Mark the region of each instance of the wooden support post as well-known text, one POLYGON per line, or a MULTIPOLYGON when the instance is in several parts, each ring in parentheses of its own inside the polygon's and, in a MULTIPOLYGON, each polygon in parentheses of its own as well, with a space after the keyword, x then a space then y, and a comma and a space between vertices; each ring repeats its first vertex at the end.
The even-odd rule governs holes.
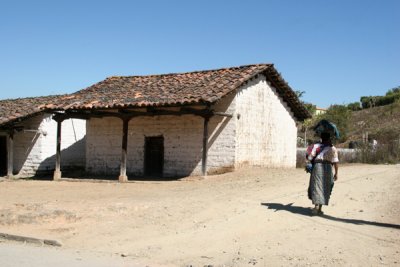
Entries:
POLYGON ((11 131, 8 136, 7 143, 7 176, 8 178, 12 178, 13 174, 13 151, 14 147, 13 143, 14 133, 15 132, 11 131))
POLYGON ((122 146, 122 151, 121 158, 120 171, 119 182, 127 182, 128 180, 128 178, 126 174, 127 160, 127 154, 128 134, 128 129, 129 119, 125 118, 123 118, 123 127, 122 146))
POLYGON ((62 121, 64 120, 58 119, 57 122, 57 138, 56 143, 57 141, 56 148, 56 156, 55 169, 53 177, 53 180, 57 180, 61 179, 61 171, 60 167, 61 163, 61 137, 62 121))
POLYGON ((207 161, 208 147, 207 149, 208 143, 208 125, 210 117, 209 116, 205 116, 204 119, 203 139, 203 143, 202 158, 202 175, 205 176, 207 175, 207 161))

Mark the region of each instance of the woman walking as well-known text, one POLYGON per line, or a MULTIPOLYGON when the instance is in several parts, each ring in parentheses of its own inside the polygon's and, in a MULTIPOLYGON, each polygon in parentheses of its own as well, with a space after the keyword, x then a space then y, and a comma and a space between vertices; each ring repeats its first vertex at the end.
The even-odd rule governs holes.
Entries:
MULTIPOLYGON (((323 128, 323 130, 318 133, 321 138, 321 142, 315 144, 310 147, 307 154, 307 159, 310 160, 313 166, 312 168, 308 191, 308 196, 309 198, 315 206, 311 213, 315 215, 323 214, 322 209, 322 205, 328 205, 334 182, 338 179, 338 164, 339 160, 337 150, 333 145, 331 139, 333 134, 323 128), (334 175, 333 173, 332 166, 334 169, 334 175)), ((316 127, 317 130, 321 122, 316 127)), ((336 130, 336 126, 332 124, 336 130)))

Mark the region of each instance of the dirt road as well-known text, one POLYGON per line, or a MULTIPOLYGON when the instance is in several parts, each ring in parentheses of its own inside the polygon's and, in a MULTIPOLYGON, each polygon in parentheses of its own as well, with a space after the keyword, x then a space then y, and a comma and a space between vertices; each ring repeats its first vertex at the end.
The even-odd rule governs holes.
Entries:
POLYGON ((188 178, 178 181, 116 183, 33 181, 5 181, 0 183, 0 232, 59 240, 64 246, 59 251, 70 250, 110 257, 120 257, 125 259, 124 264, 116 261, 113 266, 129 266, 134 263, 140 266, 295 266, 375 266, 379 265, 400 266, 400 165, 349 165, 341 167, 338 181, 335 185, 330 205, 324 208, 325 215, 313 217, 310 211, 311 204, 306 195, 308 176, 303 170, 250 169, 206 178, 188 178))

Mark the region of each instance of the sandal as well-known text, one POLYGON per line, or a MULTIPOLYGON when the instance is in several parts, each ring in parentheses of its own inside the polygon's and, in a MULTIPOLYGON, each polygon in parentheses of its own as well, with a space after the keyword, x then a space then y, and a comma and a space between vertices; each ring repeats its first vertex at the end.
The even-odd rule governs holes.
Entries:
POLYGON ((317 208, 313 208, 311 212, 313 216, 314 215, 318 215, 319 214, 319 210, 317 208))

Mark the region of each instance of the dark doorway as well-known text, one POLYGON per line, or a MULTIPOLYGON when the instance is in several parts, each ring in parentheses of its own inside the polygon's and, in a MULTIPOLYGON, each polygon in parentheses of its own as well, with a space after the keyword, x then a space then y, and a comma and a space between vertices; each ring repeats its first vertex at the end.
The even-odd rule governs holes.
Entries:
POLYGON ((0 176, 5 176, 7 173, 7 137, 5 136, 0 136, 0 176))
POLYGON ((144 170, 145 176, 158 177, 162 177, 163 173, 164 155, 164 139, 161 135, 156 137, 145 137, 145 153, 144 170))

